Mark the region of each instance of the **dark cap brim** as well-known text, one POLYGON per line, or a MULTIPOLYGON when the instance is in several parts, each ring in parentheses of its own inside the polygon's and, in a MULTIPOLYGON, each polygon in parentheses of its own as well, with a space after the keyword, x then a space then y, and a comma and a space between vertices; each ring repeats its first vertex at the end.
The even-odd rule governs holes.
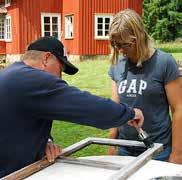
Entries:
POLYGON ((63 63, 65 66, 64 72, 67 74, 72 75, 76 74, 79 70, 78 68, 69 62, 66 56, 63 58, 63 57, 59 59, 62 63, 63 61, 63 63))

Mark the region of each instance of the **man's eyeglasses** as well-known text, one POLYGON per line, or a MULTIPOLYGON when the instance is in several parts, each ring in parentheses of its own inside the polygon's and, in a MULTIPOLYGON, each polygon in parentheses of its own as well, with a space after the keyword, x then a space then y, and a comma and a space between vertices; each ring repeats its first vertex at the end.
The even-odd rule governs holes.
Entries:
POLYGON ((115 41, 111 41, 111 46, 115 49, 119 50, 120 49, 126 49, 131 47, 132 43, 120 43, 115 41))

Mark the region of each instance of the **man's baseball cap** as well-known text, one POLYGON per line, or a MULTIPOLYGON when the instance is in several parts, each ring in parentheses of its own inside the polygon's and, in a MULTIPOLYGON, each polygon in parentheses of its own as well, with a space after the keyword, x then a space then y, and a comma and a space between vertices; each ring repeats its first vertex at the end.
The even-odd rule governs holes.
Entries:
POLYGON ((64 64, 65 68, 64 67, 64 72, 67 74, 72 75, 78 72, 78 68, 76 67, 68 61, 65 51, 64 46, 61 41, 60 42, 57 38, 50 36, 45 36, 47 37, 42 37, 33 42, 28 46, 27 51, 31 50, 35 50, 49 52, 53 54, 58 60, 64 64))

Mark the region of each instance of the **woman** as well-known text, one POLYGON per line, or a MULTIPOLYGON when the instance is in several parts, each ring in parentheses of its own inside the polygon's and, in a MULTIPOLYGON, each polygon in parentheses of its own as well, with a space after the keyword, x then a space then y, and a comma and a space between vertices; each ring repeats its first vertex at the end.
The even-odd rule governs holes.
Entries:
MULTIPOLYGON (((145 29, 141 17, 136 12, 130 9, 126 9, 121 11, 115 15, 110 26, 110 42, 112 49, 112 57, 111 61, 112 63, 109 74, 112 79, 112 99, 119 104, 120 102, 129 104, 130 106, 139 108, 144 112, 145 121, 142 128, 149 134, 153 142, 164 144, 164 150, 154 159, 165 161, 169 160, 171 162, 178 163, 182 163, 182 133, 179 132, 182 130, 182 97, 181 93, 182 91, 179 80, 179 74, 178 67, 174 59, 171 55, 153 47, 150 38, 145 29), (169 105, 172 113, 172 122, 169 113, 169 105), (119 54, 123 54, 122 58, 119 54)), ((111 129, 109 134, 109 138, 115 138, 131 140, 139 140, 136 129, 127 125, 122 126, 122 127, 111 129)), ((119 147, 118 152, 119 155, 124 155, 137 156, 145 150, 142 148, 131 148, 119 147)), ((110 147, 109 152, 110 155, 115 154, 116 150, 114 147, 110 147)))

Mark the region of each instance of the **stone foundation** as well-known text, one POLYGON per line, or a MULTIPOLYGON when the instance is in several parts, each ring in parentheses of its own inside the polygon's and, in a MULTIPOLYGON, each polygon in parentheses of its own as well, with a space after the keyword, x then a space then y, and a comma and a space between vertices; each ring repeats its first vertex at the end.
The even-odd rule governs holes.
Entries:
POLYGON ((108 55, 69 55, 68 57, 70 61, 75 62, 79 62, 87 60, 109 60, 110 58, 110 56, 108 55))
POLYGON ((17 61, 20 61, 20 58, 21 54, 18 54, 14 55, 16 54, 11 55, 7 54, 6 57, 6 62, 7 64, 11 64, 17 61))

